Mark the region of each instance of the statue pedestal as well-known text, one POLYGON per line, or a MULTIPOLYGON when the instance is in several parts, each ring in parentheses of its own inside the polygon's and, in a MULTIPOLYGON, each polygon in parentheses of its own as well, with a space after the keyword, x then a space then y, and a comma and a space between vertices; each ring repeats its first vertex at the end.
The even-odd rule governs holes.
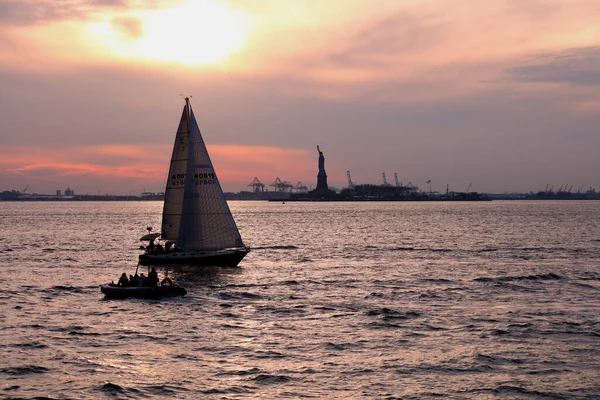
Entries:
POLYGON ((316 190, 327 190, 328 188, 327 180, 327 176, 325 172, 323 171, 317 175, 317 185, 316 190))

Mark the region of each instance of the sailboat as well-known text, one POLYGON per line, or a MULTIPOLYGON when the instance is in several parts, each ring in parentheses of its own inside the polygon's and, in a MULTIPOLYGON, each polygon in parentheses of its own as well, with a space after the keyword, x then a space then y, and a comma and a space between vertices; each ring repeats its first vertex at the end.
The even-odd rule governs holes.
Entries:
POLYGON ((146 246, 144 254, 139 255, 139 262, 143 265, 172 264, 183 264, 201 266, 236 266, 250 250, 243 242, 237 226, 227 203, 207 150, 190 103, 189 97, 185 97, 185 104, 175 139, 166 186, 159 246, 154 246, 155 233, 149 233, 140 239, 149 238, 149 246, 146 246), (164 241, 164 248, 160 243, 164 241))

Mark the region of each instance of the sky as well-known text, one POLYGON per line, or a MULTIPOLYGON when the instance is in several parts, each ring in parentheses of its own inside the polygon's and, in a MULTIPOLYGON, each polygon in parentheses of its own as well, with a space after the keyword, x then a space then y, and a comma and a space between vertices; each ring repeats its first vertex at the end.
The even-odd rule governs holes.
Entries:
POLYGON ((600 188, 600 4, 599 0, 331 0, 1 0, 0 9, 0 189, 50 194, 68 187, 79 193, 135 194, 164 191, 173 141, 186 95, 191 95, 192 106, 224 191, 249 190, 248 184, 256 177, 268 187, 277 178, 315 188, 318 169, 317 144, 324 153, 329 185, 337 188, 348 187, 347 170, 355 183, 381 183, 384 171, 391 184, 396 173, 401 183, 436 190, 472 190, 491 193, 539 191, 547 186, 573 186, 573 191, 600 188))

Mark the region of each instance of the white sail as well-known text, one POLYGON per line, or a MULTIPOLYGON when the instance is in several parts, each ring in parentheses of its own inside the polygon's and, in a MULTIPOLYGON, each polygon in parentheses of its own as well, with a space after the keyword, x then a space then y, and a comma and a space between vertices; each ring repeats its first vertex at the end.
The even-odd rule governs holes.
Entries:
POLYGON ((188 104, 186 101, 177 132, 173 149, 165 193, 162 224, 162 233, 161 238, 167 240, 177 241, 180 228, 181 213, 183 201, 185 184, 185 178, 188 156, 189 128, 189 117, 188 104))
POLYGON ((187 149, 187 167, 185 173, 185 186, 177 244, 181 247, 188 250, 217 250, 244 246, 237 227, 226 201, 190 105, 186 101, 188 109, 189 123, 189 139, 187 149))

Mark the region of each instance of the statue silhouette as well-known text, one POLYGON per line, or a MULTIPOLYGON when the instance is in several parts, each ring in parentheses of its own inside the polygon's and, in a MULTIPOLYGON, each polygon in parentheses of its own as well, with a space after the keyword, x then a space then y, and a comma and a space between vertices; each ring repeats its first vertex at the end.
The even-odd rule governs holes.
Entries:
POLYGON ((325 170, 324 165, 325 159, 323 154, 324 153, 320 151, 319 146, 317 146, 317 149, 319 153, 319 160, 318 164, 319 168, 319 173, 321 172, 325 173, 325 170))
POLYGON ((319 153, 319 158, 318 163, 319 171, 317 177, 317 190, 326 190, 328 189, 327 180, 327 176, 325 170, 325 158, 322 151, 321 152, 319 146, 317 146, 317 149, 319 153))

